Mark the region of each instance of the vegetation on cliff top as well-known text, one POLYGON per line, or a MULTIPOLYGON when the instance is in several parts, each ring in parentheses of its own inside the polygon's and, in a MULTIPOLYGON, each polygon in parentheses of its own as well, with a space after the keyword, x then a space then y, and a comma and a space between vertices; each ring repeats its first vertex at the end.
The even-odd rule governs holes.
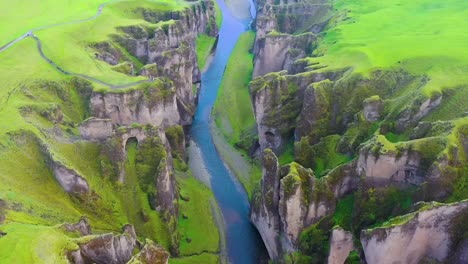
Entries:
POLYGON ((414 74, 427 74, 430 79, 423 92, 428 95, 446 88, 467 84, 468 55, 466 48, 468 37, 464 29, 468 27, 467 14, 468 2, 463 0, 451 0, 442 2, 431 0, 418 0, 412 1, 392 0, 388 1, 372 0, 358 0, 354 1, 336 0, 333 5, 341 15, 341 19, 337 19, 322 36, 322 40, 314 54, 321 56, 309 60, 328 67, 324 69, 336 69, 348 67, 353 67, 355 71, 367 74, 376 68, 401 67, 414 74))

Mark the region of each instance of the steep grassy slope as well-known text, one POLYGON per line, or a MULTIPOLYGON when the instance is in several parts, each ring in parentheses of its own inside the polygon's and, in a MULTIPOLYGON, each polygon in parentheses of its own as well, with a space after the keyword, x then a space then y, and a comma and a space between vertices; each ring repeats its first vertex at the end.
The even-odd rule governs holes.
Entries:
POLYGON ((323 57, 310 59, 314 63, 319 63, 318 66, 336 69, 344 67, 353 67, 354 71, 366 74, 377 68, 386 67, 392 67, 403 68, 414 74, 427 74, 430 79, 423 92, 428 95, 446 88, 464 85, 468 82, 467 75, 468 55, 465 50, 468 37, 464 28, 468 27, 467 17, 468 3, 462 0, 452 0, 441 2, 429 0, 404 1, 400 0, 382 1, 344 1, 338 0, 333 3, 339 14, 329 30, 325 32, 322 41, 314 53, 323 57))
POLYGON ((250 99, 248 85, 251 79, 253 67, 252 63, 253 57, 251 50, 255 36, 254 32, 250 31, 242 34, 234 49, 229 61, 218 93, 218 97, 214 109, 214 115, 216 124, 231 144, 235 144, 241 147, 247 148, 253 142, 242 142, 250 140, 253 133, 255 122, 252 108, 250 103, 250 99))
POLYGON ((1 259, 3 263, 62 263, 64 264, 69 263, 63 251, 65 249, 75 249, 79 246, 75 243, 73 238, 67 236, 57 227, 42 226, 33 224, 14 223, 10 223, 2 227, 3 231, 11 234, 2 238, 0 253, 1 259), (42 241, 47 241, 47 243, 42 243, 42 241), (15 255, 11 253, 15 251, 15 255))
POLYGON ((205 34, 203 34, 198 37, 196 41, 197 51, 197 61, 198 59, 200 69, 203 70, 205 66, 205 63, 210 55, 216 40, 216 38, 209 36, 205 34))

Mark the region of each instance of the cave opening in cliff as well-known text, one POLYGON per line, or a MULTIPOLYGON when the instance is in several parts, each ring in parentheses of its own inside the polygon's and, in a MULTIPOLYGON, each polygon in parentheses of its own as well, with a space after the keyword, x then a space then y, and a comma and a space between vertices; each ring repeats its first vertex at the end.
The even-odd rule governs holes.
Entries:
POLYGON ((138 146, 138 139, 135 137, 130 137, 126 140, 125 145, 125 151, 127 152, 129 151, 129 147, 130 148, 136 147, 135 148, 138 146))

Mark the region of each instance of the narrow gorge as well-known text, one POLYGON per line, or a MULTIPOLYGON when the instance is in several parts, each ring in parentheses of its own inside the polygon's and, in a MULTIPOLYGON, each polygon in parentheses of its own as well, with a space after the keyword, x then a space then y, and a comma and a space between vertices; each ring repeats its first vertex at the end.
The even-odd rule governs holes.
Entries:
POLYGON ((0 263, 141 264, 279 263, 283 264, 468 263, 468 106, 465 101, 468 95, 467 14, 468 2, 464 0, 387 0, 131 0, 100 2, 94 0, 64 1, 0 1, 2 11, 0 37, 0 247, 0 263))

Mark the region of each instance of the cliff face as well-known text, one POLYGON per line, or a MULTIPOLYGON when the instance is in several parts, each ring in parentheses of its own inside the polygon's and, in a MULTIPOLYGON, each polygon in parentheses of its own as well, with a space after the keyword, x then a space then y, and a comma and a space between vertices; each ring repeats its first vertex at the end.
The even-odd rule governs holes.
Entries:
POLYGON ((255 57, 253 77, 261 76, 268 73, 284 70, 291 70, 294 62, 298 59, 303 58, 311 52, 313 43, 315 39, 314 33, 318 33, 323 27, 328 19, 328 14, 330 7, 325 0, 304 0, 300 1, 257 1, 257 15, 255 27, 257 31, 256 40, 254 50, 255 57))
POLYGON ((218 31, 215 19, 214 3, 210 1, 200 1, 181 11, 173 12, 158 12, 138 7, 134 12, 140 15, 148 22, 156 24, 155 29, 137 25, 118 28, 120 33, 112 36, 113 40, 131 55, 138 59, 143 66, 138 70, 136 64, 111 43, 107 42, 99 43, 92 46, 96 51, 96 57, 114 65, 118 63, 124 64, 132 70, 126 74, 133 75, 137 74, 148 77, 152 84, 140 85, 140 89, 125 93, 116 92, 110 93, 93 93, 91 100, 91 106, 94 116, 102 118, 110 118, 115 123, 122 125, 129 125, 133 123, 151 124, 159 126, 163 123, 189 125, 195 109, 198 85, 201 77, 195 50, 195 39, 200 34, 207 34, 211 36, 217 36, 218 31))
POLYGON ((315 40, 315 36, 311 33, 305 33, 301 35, 295 36, 287 34, 271 32, 261 39, 257 39, 256 45, 253 77, 261 76, 271 72, 275 72, 283 70, 292 70, 294 62, 297 60, 305 57, 307 49, 312 45, 313 40, 315 40))
POLYGON ((103 119, 110 119, 114 125, 130 125, 135 123, 142 124, 148 124, 156 126, 168 126, 178 124, 187 125, 191 123, 191 119, 193 114, 193 110, 184 108, 182 103, 178 99, 172 86, 166 90, 155 88, 146 89, 146 86, 139 90, 131 91, 127 93, 116 92, 100 93, 93 93, 91 100, 91 108, 94 116, 103 119), (182 106, 180 110, 179 106, 182 106))
POLYGON ((351 251, 355 248, 352 233, 346 231, 339 227, 333 229, 330 241, 330 251, 328 259, 328 264, 341 264, 345 263, 351 251))
POLYGON ((252 221, 259 231, 271 258, 276 259, 281 253, 282 248, 279 233, 281 227, 279 211, 280 173, 280 168, 277 158, 271 150, 267 149, 264 153, 263 158, 263 175, 261 185, 261 189, 252 200, 252 206, 251 217, 252 221))
POLYGON ((319 94, 314 86, 315 84, 325 80, 338 78, 342 73, 340 72, 310 73, 305 73, 294 75, 290 75, 285 71, 275 73, 271 73, 254 79, 250 84, 250 88, 253 106, 256 119, 259 139, 261 149, 269 148, 278 153, 295 132, 298 139, 303 135, 311 131, 313 125, 319 117, 324 115, 328 116, 328 107, 320 107, 327 103, 323 99, 323 93, 319 94))
POLYGON ((458 232, 463 232, 463 230, 457 230, 463 222, 464 224, 468 218, 468 202, 464 201, 458 203, 446 205, 429 205, 415 213, 392 220, 396 223, 389 223, 390 226, 378 228, 370 230, 364 230, 361 235, 361 239, 367 263, 394 263, 398 262, 405 263, 419 263, 423 258, 430 259, 440 262, 449 260, 452 256, 450 252, 454 252, 460 235, 458 232))
POLYGON ((271 149, 265 149, 263 159, 263 176, 259 192, 255 192, 252 202, 251 218, 261 235, 272 259, 281 259, 284 254, 297 250, 299 245, 299 234, 307 227, 318 222, 321 218, 333 214, 335 207, 335 201, 334 190, 341 194, 338 197, 348 192, 337 191, 339 189, 352 189, 356 186, 342 187, 340 186, 349 184, 349 180, 345 177, 325 177, 321 179, 316 179, 312 170, 303 167, 296 163, 291 163, 280 168, 276 157, 271 149))
POLYGON ((300 232, 305 228, 315 223, 321 218, 331 213, 334 209, 335 204, 333 195, 330 191, 329 187, 325 181, 316 179, 312 171, 294 163, 292 163, 282 168, 283 172, 286 175, 281 179, 280 190, 279 212, 283 223, 283 230, 289 241, 290 247, 292 249, 297 247, 300 232))
POLYGON ((422 173, 420 168, 421 162, 421 156, 418 152, 391 153, 380 155, 372 155, 364 149, 362 149, 358 159, 357 172, 360 175, 364 175, 368 180, 373 182, 377 185, 384 185, 393 182, 420 185, 424 182, 425 178, 422 173))
POLYGON ((122 229, 122 234, 116 235, 111 233, 99 235, 93 235, 91 232, 91 227, 88 223, 86 218, 82 218, 78 224, 66 224, 64 227, 67 232, 74 232, 78 226, 81 230, 86 230, 86 233, 81 233, 81 236, 87 236, 87 239, 78 238, 78 249, 72 251, 66 252, 70 263, 77 264, 105 263, 114 264, 137 263, 151 263, 164 264, 168 263, 169 254, 162 248, 150 240, 146 240, 144 246, 137 238, 133 225, 125 225, 122 229), (135 251, 139 252, 133 257, 135 251))

